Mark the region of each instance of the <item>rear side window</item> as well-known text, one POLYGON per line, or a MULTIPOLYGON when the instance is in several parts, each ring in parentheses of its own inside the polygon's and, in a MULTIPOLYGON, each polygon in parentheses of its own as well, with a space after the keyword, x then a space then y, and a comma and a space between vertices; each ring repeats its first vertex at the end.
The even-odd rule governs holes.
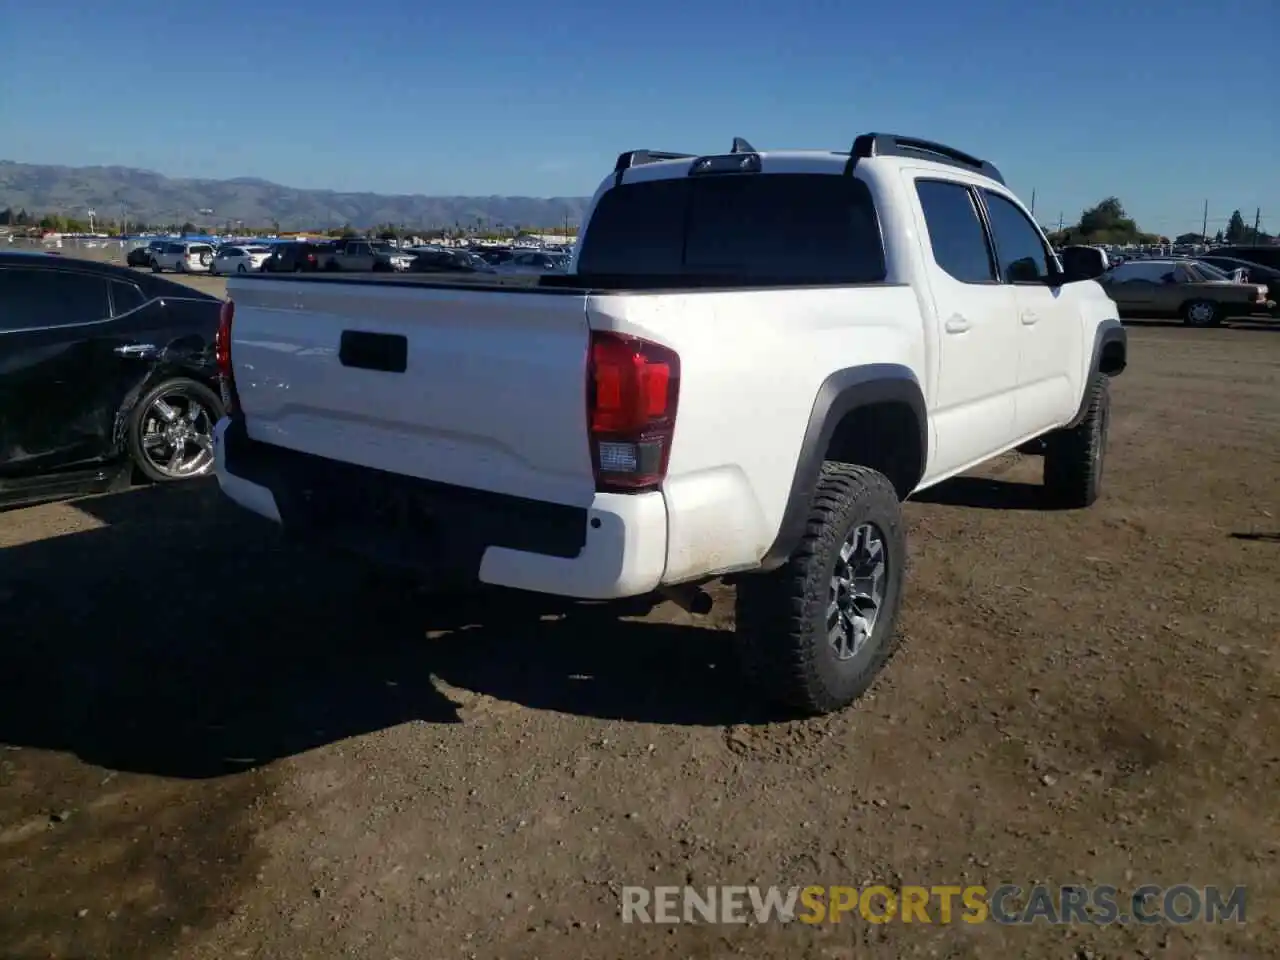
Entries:
POLYGON ((579 273, 627 276, 701 276, 776 283, 857 283, 882 281, 886 274, 876 209, 866 185, 858 178, 819 174, 768 174, 669 179, 622 185, 605 192, 588 224, 578 264, 579 273))
POLYGON ((132 284, 119 281, 112 281, 111 286, 115 315, 120 315, 140 307, 146 301, 138 287, 132 284))
POLYGON ((990 283, 996 280, 990 248, 971 190, 963 184, 944 181, 920 180, 915 185, 923 213, 935 263, 950 276, 963 283, 990 283))

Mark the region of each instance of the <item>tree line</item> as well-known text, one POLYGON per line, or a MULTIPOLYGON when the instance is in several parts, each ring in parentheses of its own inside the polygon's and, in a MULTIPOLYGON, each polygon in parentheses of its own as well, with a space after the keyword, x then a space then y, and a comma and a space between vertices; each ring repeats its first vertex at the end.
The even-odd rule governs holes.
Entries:
MULTIPOLYGON (((1140 230, 1133 218, 1128 216, 1120 200, 1115 197, 1108 197, 1096 205, 1083 211, 1078 223, 1060 230, 1046 231, 1048 239, 1056 246, 1079 244, 1109 244, 1124 245, 1167 244, 1171 242, 1169 238, 1140 230)), ((1225 230, 1218 230, 1212 239, 1220 243, 1268 243, 1272 238, 1266 232, 1246 224, 1240 210, 1234 210, 1225 230)), ((1180 244, 1200 243, 1207 238, 1198 233, 1183 233, 1171 241, 1180 244)))

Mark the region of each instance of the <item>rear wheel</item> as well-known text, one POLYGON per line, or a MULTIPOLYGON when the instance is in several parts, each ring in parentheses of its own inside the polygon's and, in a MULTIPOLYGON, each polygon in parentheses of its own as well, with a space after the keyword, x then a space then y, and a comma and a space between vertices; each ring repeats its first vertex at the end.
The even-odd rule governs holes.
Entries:
POLYGON ((150 262, 150 267, 153 273, 161 273, 161 267, 157 260, 153 259, 150 262))
POLYGON ((1194 300, 1185 304, 1182 309, 1182 315, 1185 323, 1190 326, 1205 327, 1218 325, 1221 320, 1221 311, 1219 305, 1209 300, 1194 300))
POLYGON ((189 479, 209 474, 213 467, 213 428, 223 411, 219 397, 205 385, 186 378, 173 378, 156 385, 143 396, 130 416, 127 441, 129 453, 139 471, 152 481, 163 482, 189 479))
POLYGON ((767 697, 805 714, 827 714, 853 703, 871 684, 894 651, 896 619, 905 575, 906 543, 900 505, 895 489, 886 477, 866 467, 830 462, 824 464, 803 538, 787 562, 774 572, 744 577, 737 587, 737 637, 745 672, 767 697))

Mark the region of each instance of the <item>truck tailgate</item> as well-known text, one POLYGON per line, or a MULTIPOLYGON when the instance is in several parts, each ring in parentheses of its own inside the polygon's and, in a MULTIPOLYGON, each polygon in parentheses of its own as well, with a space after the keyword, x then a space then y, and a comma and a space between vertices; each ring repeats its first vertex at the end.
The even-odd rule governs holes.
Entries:
POLYGON ((456 289, 413 284, 282 281, 255 278, 231 281, 229 294, 236 305, 230 351, 245 427, 252 439, 306 453, 440 482, 567 505, 588 506, 595 494, 586 423, 585 372, 589 335, 584 292, 563 290, 456 289))

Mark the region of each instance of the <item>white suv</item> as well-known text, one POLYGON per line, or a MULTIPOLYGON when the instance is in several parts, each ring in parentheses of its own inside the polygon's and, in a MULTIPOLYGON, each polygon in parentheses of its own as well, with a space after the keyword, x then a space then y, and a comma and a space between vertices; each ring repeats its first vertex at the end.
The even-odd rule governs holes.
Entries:
POLYGON ((166 270, 170 270, 181 273, 192 272, 210 272, 214 257, 214 249, 210 244, 201 242, 175 241, 166 244, 161 250, 154 254, 152 261, 152 270, 157 273, 166 270))

